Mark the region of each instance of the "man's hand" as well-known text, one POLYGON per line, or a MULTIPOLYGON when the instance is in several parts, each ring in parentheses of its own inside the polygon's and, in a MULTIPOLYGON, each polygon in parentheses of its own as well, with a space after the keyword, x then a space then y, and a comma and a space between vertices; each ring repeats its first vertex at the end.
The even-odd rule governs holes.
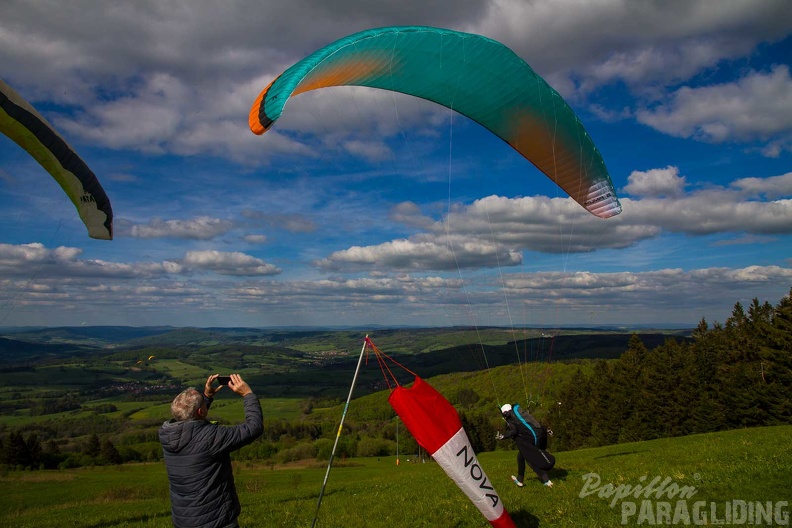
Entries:
POLYGON ((504 436, 501 432, 497 432, 495 436, 495 439, 497 440, 501 440, 505 437, 504 436))
POLYGON ((240 375, 236 374, 231 374, 230 377, 231 379, 228 385, 230 389, 239 395, 243 397, 248 394, 252 393, 252 391, 246 382, 242 379, 240 375))
POLYGON ((206 381, 203 394, 209 398, 213 398, 216 393, 223 387, 221 386, 213 387, 212 384, 214 380, 216 380, 219 374, 213 374, 208 377, 206 381))

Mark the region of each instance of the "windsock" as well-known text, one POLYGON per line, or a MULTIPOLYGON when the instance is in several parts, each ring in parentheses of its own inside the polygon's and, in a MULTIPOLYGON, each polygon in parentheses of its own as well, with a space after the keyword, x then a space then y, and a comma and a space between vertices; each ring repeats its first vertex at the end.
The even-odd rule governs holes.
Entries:
POLYGON ((388 398, 390 404, 419 444, 430 453, 433 458, 468 497, 494 528, 516 528, 494 487, 478 461, 456 410, 443 396, 417 375, 413 386, 409 389, 402 386, 397 387, 388 398))

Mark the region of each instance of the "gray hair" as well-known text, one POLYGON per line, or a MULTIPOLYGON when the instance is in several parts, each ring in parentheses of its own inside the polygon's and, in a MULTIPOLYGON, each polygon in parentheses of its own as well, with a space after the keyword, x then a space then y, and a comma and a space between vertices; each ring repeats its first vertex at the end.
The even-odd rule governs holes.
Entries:
POLYGON ((196 389, 191 387, 181 392, 173 401, 171 405, 171 412, 174 419, 178 421, 184 421, 190 419, 195 418, 198 411, 204 402, 204 398, 201 392, 196 389))

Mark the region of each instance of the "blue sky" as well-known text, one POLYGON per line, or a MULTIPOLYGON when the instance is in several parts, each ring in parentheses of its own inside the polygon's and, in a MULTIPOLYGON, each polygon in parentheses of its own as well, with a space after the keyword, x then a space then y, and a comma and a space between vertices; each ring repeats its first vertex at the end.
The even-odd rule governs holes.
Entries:
POLYGON ((697 324, 700 319, 724 322, 736 301, 780 301, 792 285, 792 7, 786 0, 632 2, 624 0, 531 2, 498 0, 223 2, 52 2, 9 0, 0 23, 0 76, 38 109, 78 151, 100 179, 114 206, 116 237, 110 242, 91 239, 61 189, 21 148, 0 136, 0 325, 134 325, 249 326, 310 325, 504 325, 697 324), (625 211, 604 221, 587 214, 511 148, 476 124, 438 105, 388 92, 356 88, 324 89, 294 97, 272 130, 260 138, 249 131, 246 118, 256 96, 278 73, 314 50, 353 32, 387 25, 430 25, 485 35, 509 46, 561 93, 577 113, 603 155, 625 211))

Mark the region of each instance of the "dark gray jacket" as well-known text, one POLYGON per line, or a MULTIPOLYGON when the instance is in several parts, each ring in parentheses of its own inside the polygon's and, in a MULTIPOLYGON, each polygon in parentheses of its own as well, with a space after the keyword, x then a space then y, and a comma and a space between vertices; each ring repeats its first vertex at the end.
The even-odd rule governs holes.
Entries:
POLYGON ((204 420, 166 421, 159 430, 159 436, 163 449, 165 463, 169 479, 173 524, 178 528, 220 528, 234 523, 241 510, 233 479, 230 453, 253 441, 263 433, 262 412, 260 403, 254 394, 244 396, 245 422, 233 427, 219 426, 204 420))

